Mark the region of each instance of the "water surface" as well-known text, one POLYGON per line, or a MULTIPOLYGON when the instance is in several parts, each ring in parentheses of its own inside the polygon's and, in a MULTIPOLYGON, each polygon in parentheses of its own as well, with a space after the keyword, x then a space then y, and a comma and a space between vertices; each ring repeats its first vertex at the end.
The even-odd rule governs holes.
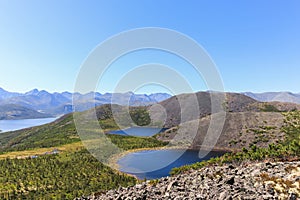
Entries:
POLYGON ((46 124, 51 122, 57 119, 58 118, 40 118, 36 119, 30 119, 12 120, 0 120, 0 130, 3 132, 18 130, 25 128, 27 128, 40 125, 46 124))
POLYGON ((210 158, 220 156, 224 154, 224 152, 214 152, 216 151, 208 152, 201 152, 204 153, 209 153, 203 158, 199 158, 199 151, 191 150, 168 149, 169 150, 149 150, 136 152, 128 154, 117 161, 120 171, 130 174, 135 175, 139 179, 154 179, 163 177, 168 176, 172 168, 190 164, 210 159, 210 158))

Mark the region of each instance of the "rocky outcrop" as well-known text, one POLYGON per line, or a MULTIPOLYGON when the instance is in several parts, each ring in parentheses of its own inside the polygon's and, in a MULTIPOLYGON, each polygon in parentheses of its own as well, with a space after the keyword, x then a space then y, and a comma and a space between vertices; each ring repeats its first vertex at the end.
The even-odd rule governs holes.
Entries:
POLYGON ((198 170, 192 170, 186 173, 171 177, 166 177, 161 179, 149 181, 127 188, 120 188, 116 190, 111 190, 104 194, 96 195, 85 197, 77 198, 77 200, 90 199, 96 200, 101 199, 173 199, 240 199, 266 200, 267 199, 286 199, 295 200, 300 198, 300 162, 298 162, 258 163, 251 164, 247 163, 240 165, 236 165, 212 166, 198 170))

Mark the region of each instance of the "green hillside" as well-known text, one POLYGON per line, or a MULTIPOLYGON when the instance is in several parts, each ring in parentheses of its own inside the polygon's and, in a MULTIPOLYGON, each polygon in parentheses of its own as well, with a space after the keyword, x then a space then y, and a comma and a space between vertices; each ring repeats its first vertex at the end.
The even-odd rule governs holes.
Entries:
POLYGON ((18 150, 19 151, 27 149, 36 148, 51 147, 80 141, 77 135, 75 127, 73 121, 73 115, 69 114, 49 124, 39 126, 17 131, 1 133, 0 136, 0 152, 13 151, 18 150))
MULTIPOLYGON (((35 127, 17 131, 2 133, 0 135, 1 152, 0 167, 0 199, 72 199, 79 196, 103 191, 121 186, 126 186, 135 184, 137 180, 134 178, 116 171, 102 164, 87 151, 80 142, 81 140, 77 134, 72 114, 68 114, 51 123, 35 127), (47 155, 43 153, 50 147, 54 147, 58 149, 64 149, 59 154, 47 155), (24 159, 10 158, 18 156, 24 159)), ((160 147, 168 144, 151 137, 139 137, 115 135, 107 134, 107 137, 120 148, 127 150, 141 148, 147 148, 160 147)), ((111 109, 109 105, 104 105, 96 108, 99 122, 103 130, 107 131, 113 129, 119 129, 112 117, 111 109)), ((140 125, 147 125, 150 118, 145 108, 133 107, 130 112, 134 121, 140 125)), ((82 114, 89 114, 89 110, 82 114)))
POLYGON ((41 156, 36 158, 18 159, 10 159, 0 160, 0 199, 72 199, 78 196, 90 194, 94 192, 98 192, 118 187, 131 185, 136 183, 136 179, 127 175, 121 174, 102 164, 92 156, 86 150, 82 150, 78 152, 66 153, 58 155, 53 155, 41 156))
MULTIPOLYGON (((0 152, 11 151, 20 151, 28 149, 37 148, 53 147, 71 143, 81 141, 76 131, 76 128, 73 119, 73 113, 66 115, 51 123, 39 126, 16 131, 1 133, 0 136, 0 152)), ((110 105, 103 105, 96 108, 96 113, 98 117, 99 123, 101 127, 104 131, 119 129, 118 125, 114 121, 110 105)), ((132 116, 132 120, 138 125, 144 126, 150 124, 150 119, 149 115, 147 111, 144 107, 134 107, 129 111, 132 116)), ((118 141, 123 137, 112 135, 108 135, 111 139, 123 147, 125 143, 118 141)), ((144 141, 154 142, 154 140, 150 138, 136 138, 137 141, 143 140, 144 141)), ((119 106, 119 114, 120 116, 124 114, 124 107, 119 106)), ((122 126, 126 127, 131 126, 124 118, 122 126)), ((91 111, 87 111, 82 113, 88 115, 89 115, 91 111)), ((127 140, 126 145, 131 145, 127 140)), ((124 137, 125 141, 129 138, 124 137)), ((141 145, 133 145, 136 146, 141 147, 141 145)))

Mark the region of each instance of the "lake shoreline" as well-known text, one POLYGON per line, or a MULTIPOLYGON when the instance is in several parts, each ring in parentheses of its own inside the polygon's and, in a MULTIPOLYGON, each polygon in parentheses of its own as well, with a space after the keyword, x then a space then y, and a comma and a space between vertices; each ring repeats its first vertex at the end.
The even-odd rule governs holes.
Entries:
MULTIPOLYGON (((158 147, 153 147, 141 148, 133 149, 121 152, 122 153, 115 154, 108 159, 107 162, 108 166, 109 166, 114 169, 118 172, 124 174, 126 174, 135 178, 138 180, 143 180, 134 175, 124 172, 121 171, 121 167, 119 163, 120 160, 130 154, 136 153, 137 152, 161 150, 175 150, 196 151, 201 151, 221 153, 226 153, 239 151, 239 149, 228 148, 220 147, 212 147, 200 145, 195 148, 189 148, 188 145, 178 145, 172 144, 170 145, 158 147)), ((127 128, 112 130, 105 130, 104 133, 105 135, 111 134, 127 136, 131 136, 129 135, 118 134, 118 131, 129 130, 132 128, 146 128, 144 127, 127 127, 127 128)), ((134 137, 141 137, 141 136, 141 135, 137 135, 134 137)), ((149 137, 149 135, 145 136, 142 136, 142 137, 149 137)), ((149 128, 155 128, 153 127, 146 127, 149 128)))
MULTIPOLYGON (((124 157, 128 155, 133 153, 145 151, 160 150, 184 150, 189 151, 187 150, 196 151, 200 151, 200 148, 186 148, 175 146, 164 146, 162 147, 144 148, 133 149, 122 152, 123 153, 116 154, 113 156, 108 160, 108 164, 111 168, 115 169, 120 173, 125 174, 132 177, 136 178, 139 181, 143 180, 136 177, 135 175, 127 173, 120 171, 120 166, 118 163, 119 160, 124 157)), ((203 151, 216 152, 222 152, 226 153, 235 152, 236 150, 237 149, 223 148, 215 147, 210 150, 210 148, 206 147, 202 147, 203 149, 202 148, 203 151)))

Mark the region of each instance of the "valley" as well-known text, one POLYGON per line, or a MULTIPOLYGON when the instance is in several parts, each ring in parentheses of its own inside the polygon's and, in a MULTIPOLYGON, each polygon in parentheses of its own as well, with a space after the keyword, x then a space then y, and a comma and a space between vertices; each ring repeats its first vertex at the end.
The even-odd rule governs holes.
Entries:
MULTIPOLYGON (((16 131, 0 133, 0 165, 1 169, 0 190, 0 198, 18 198, 29 199, 43 197, 61 199, 70 199, 84 195, 86 196, 95 193, 102 192, 122 186, 134 185, 140 181, 119 171, 110 168, 97 161, 86 149, 77 133, 72 113, 63 116, 51 123, 16 131), (35 169, 29 166, 41 166, 35 169), (58 153, 52 154, 54 150, 58 153)), ((233 93, 226 93, 226 102, 219 106, 227 112, 223 130, 214 148, 215 150, 231 152, 222 156, 211 159, 193 164, 184 166, 178 165, 172 167, 171 175, 184 174, 189 170, 195 170, 213 165, 221 165, 225 163, 256 162, 264 160, 275 161, 283 161, 297 158, 300 150, 299 131, 298 123, 300 119, 299 104, 273 102, 269 103, 257 101, 241 94, 233 93)), ((120 157, 116 151, 117 160, 110 164, 117 164, 123 158, 145 150, 177 149, 179 145, 188 149, 196 151, 200 149, 212 115, 211 110, 210 93, 199 91, 196 95, 201 113, 194 113, 189 110, 190 114, 186 121, 180 122, 180 106, 188 108, 190 94, 185 94, 176 98, 172 97, 159 103, 166 111, 165 123, 160 126, 164 131, 153 136, 141 137, 118 134, 107 134, 108 132, 120 129, 114 120, 111 105, 103 105, 96 107, 96 115, 103 132, 113 144, 127 152, 120 157), (195 123, 200 125, 193 139, 189 138, 189 127, 193 127, 195 123), (184 103, 179 106, 178 98, 185 99, 184 103), (177 133, 180 126, 182 131, 177 133)), ((135 124, 144 127, 155 127, 152 121, 157 122, 162 116, 160 112, 151 109, 151 105, 141 106, 135 106, 130 108, 131 117, 135 124)), ((117 116, 123 116, 126 107, 119 105, 117 116)), ((125 119, 121 122, 122 128, 133 126, 125 119)), ((88 118, 93 111, 88 110, 80 113, 88 118)))

